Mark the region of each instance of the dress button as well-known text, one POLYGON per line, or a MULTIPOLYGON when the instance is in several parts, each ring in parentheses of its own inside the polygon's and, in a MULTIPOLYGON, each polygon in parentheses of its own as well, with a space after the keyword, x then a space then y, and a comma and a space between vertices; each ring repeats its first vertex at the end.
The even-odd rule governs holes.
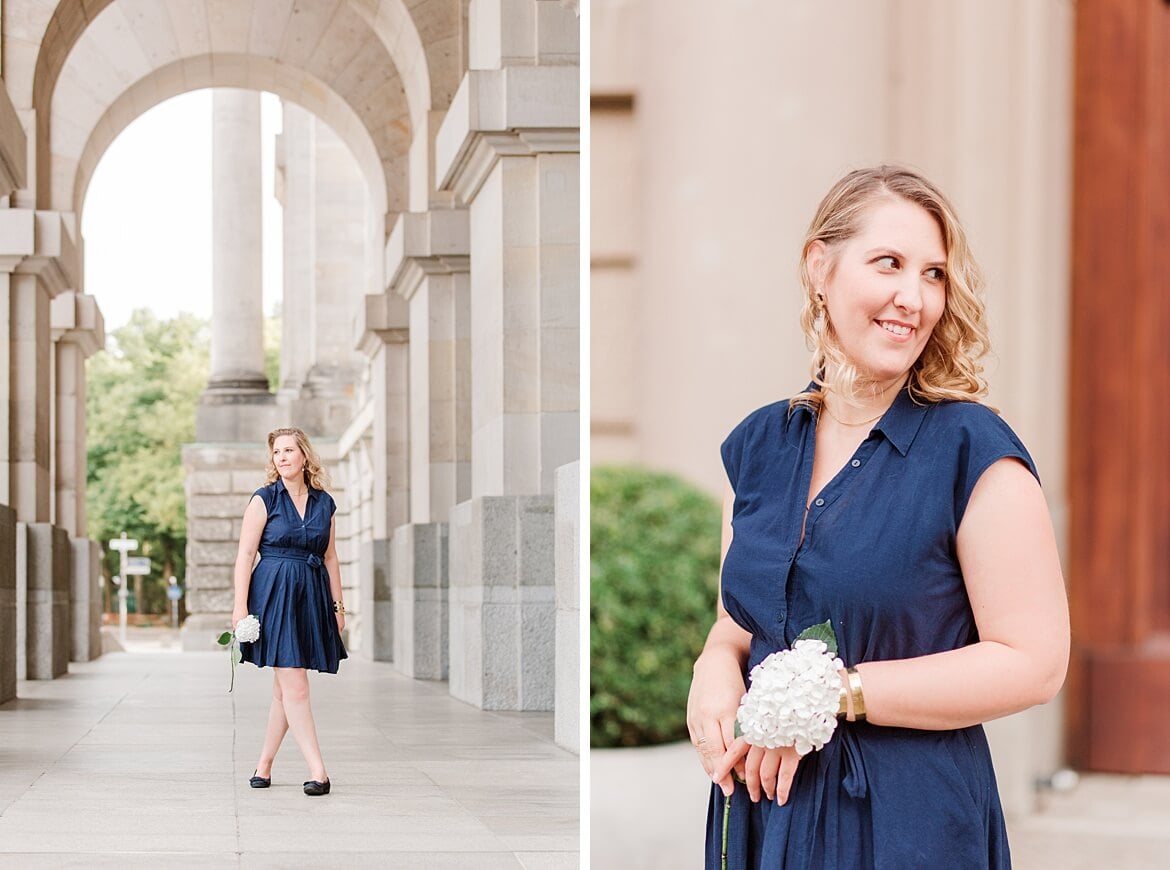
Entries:
POLYGON ((824 505, 825 502, 823 498, 817 498, 815 501, 815 505, 819 507, 824 505))
POLYGON ((860 466, 862 462, 858 459, 853 459, 851 463, 852 467, 856 468, 860 466))

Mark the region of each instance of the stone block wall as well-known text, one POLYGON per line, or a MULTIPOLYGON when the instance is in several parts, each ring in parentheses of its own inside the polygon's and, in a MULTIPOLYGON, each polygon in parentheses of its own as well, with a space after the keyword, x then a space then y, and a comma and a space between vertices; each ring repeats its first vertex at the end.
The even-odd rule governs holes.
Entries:
POLYGON ((48 523, 28 524, 27 553, 27 679, 52 679, 67 672, 71 643, 70 604, 72 548, 67 531, 48 523))
POLYGON ((554 739, 561 746, 575 753, 580 753, 580 524, 580 461, 557 468, 555 479, 555 600, 556 642, 554 739))
POLYGON ((450 637, 449 691, 454 697, 487 710, 553 710, 554 695, 555 649, 553 496, 496 496, 476 498, 458 505, 451 511, 449 535, 450 583, 449 589, 450 637))
POLYGON ((243 515, 253 492, 264 484, 265 445, 259 442, 249 445, 186 445, 183 450, 183 461, 186 473, 188 523, 187 576, 180 581, 185 590, 188 617, 182 628, 182 649, 187 650, 215 650, 215 636, 229 624, 233 601, 233 573, 243 515))
POLYGON ((418 679, 442 680, 447 678, 449 658, 448 569, 447 523, 426 523, 401 526, 395 530, 391 542, 391 578, 394 602, 393 660, 397 669, 408 676, 418 679))
POLYGON ((17 660, 16 554, 16 513, 6 505, 0 505, 0 705, 16 696, 17 660))

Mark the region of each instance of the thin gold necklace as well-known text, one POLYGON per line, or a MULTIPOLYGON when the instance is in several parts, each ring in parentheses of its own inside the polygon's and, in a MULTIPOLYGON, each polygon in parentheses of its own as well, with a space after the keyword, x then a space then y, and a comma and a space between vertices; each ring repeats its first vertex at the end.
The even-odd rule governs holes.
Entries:
POLYGON ((827 400, 822 400, 822 406, 832 419, 843 426, 852 427, 856 427, 866 425, 874 422, 881 418, 886 411, 884 410, 872 418, 858 422, 847 422, 842 420, 832 412, 828 405, 827 400))

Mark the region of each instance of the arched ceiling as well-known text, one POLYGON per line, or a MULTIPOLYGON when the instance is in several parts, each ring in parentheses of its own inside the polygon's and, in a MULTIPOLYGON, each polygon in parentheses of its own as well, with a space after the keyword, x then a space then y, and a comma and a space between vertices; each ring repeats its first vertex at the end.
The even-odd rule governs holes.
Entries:
POLYGON ((32 104, 38 108, 37 200, 40 207, 76 211, 97 157, 131 119, 169 96, 202 87, 245 87, 275 92, 319 114, 349 143, 370 178, 374 163, 380 164, 387 212, 405 209, 409 144, 413 129, 424 129, 428 111, 448 105, 462 75, 463 0, 61 0, 45 27, 32 84, 32 104), (369 157, 362 139, 372 144, 377 160, 369 157))
POLYGON ((383 163, 372 139, 356 113, 338 95, 304 72, 261 58, 222 55, 217 58, 215 74, 207 57, 184 59, 154 72, 134 84, 111 105, 91 132, 73 172, 62 172, 61 180, 72 184, 72 191, 61 191, 60 196, 73 195, 79 226, 86 193, 96 167, 110 144, 132 121, 155 105, 182 93, 207 87, 231 87, 267 90, 306 109, 328 124, 347 146, 361 169, 371 195, 371 205, 377 214, 387 213, 387 180, 394 167, 383 163))

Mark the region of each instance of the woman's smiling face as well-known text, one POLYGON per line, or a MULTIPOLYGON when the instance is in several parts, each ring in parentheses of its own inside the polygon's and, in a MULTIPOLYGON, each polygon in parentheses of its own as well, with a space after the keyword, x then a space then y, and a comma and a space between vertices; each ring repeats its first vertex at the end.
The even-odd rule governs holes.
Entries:
POLYGON ((868 206, 858 234, 831 249, 818 240, 809 247, 808 264, 816 288, 824 294, 827 311, 827 329, 831 329, 849 361, 857 368, 860 382, 883 386, 904 377, 921 355, 946 306, 946 249, 938 221, 921 206, 899 197, 885 197, 868 206))

